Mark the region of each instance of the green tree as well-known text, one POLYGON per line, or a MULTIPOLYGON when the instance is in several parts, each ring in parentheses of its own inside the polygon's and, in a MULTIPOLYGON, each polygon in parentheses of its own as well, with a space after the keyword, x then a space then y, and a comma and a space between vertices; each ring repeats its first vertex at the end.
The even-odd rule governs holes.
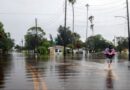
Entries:
POLYGON ((22 49, 23 48, 19 45, 16 45, 15 48, 17 51, 21 51, 22 49))
POLYGON ((25 45, 26 49, 30 50, 34 50, 36 45, 35 44, 36 40, 35 35, 34 35, 29 32, 27 32, 27 34, 25 36, 25 45))
MULTIPOLYGON (((80 40, 80 35, 76 33, 72 33, 69 27, 68 26, 65 31, 64 29, 66 29, 62 26, 59 26, 58 30, 58 34, 55 40, 56 44, 58 45, 62 45, 66 44, 64 45, 72 44, 72 41, 76 42, 80 40), (73 36, 74 34, 74 38, 73 36)), ((73 45, 73 47, 74 47, 74 46, 73 45)))
POLYGON ((72 35, 70 36, 72 41, 70 41, 75 43, 71 43, 67 45, 67 46, 71 48, 75 48, 82 47, 82 41, 80 39, 80 35, 77 33, 72 33, 74 34, 70 34, 72 35), (75 37, 72 37, 73 36, 75 37), (79 45, 80 45, 80 46, 79 47, 79 45))
POLYGON ((25 44, 26 48, 30 50, 34 50, 35 51, 41 43, 42 39, 43 39, 45 34, 44 30, 40 27, 34 27, 36 26, 29 28, 27 34, 26 36, 25 34, 25 44))
POLYGON ((31 31, 32 34, 37 35, 41 37, 43 37, 45 34, 44 30, 40 27, 34 27, 36 26, 29 28, 28 31, 31 31))
POLYGON ((124 49, 128 49, 128 38, 122 37, 117 37, 116 40, 117 38, 117 42, 118 46, 117 44, 117 50, 120 52, 124 50, 124 49))
POLYGON ((68 26, 66 29, 62 26, 61 25, 58 29, 58 34, 56 40, 56 44, 59 45, 65 45, 66 47, 67 44, 71 44, 72 42, 72 34, 68 26), (65 30, 64 31, 64 29, 65 29, 65 30))
POLYGON ((4 31, 3 25, 0 21, 0 38, 2 38, 6 37, 6 33, 4 31))
POLYGON ((74 38, 72 38, 75 43, 74 44, 75 47, 76 42, 80 41, 80 35, 79 34, 74 32, 73 34, 74 38))
POLYGON ((51 34, 50 35, 50 45, 53 46, 55 44, 53 38, 51 34))
POLYGON ((102 51, 107 47, 109 46, 107 45, 113 45, 112 42, 106 40, 100 35, 94 35, 96 36, 92 36, 88 37, 87 44, 87 48, 88 48, 90 52, 98 52, 102 51))
POLYGON ((77 40, 75 45, 75 49, 76 47, 79 51, 79 48, 82 48, 83 46, 83 42, 81 40, 77 40))
POLYGON ((58 34, 55 40, 56 45, 60 45, 64 46, 64 44, 66 48, 66 46, 71 48, 73 51, 73 48, 81 48, 79 47, 83 46, 83 44, 81 40, 80 39, 80 35, 79 34, 74 32, 75 33, 71 32, 71 31, 69 27, 66 28, 66 30, 64 30, 65 28, 64 27, 60 25, 58 29, 58 34), (74 36, 74 37, 73 38, 73 36, 74 36), (75 43, 72 43, 73 42, 75 43))
POLYGON ((8 52, 14 45, 14 41, 15 40, 11 39, 10 35, 11 37, 10 33, 6 33, 4 30, 3 25, 0 21, 0 48, 3 52, 4 54, 7 50, 8 52))
POLYGON ((10 50, 10 48, 11 50, 14 45, 14 39, 11 39, 10 34, 10 33, 7 33, 6 44, 5 42, 6 46, 5 44, 6 48, 6 51, 10 50), (9 34, 9 36, 7 35, 9 34))
POLYGON ((51 41, 50 43, 47 39, 43 39, 40 46, 38 48, 38 52, 43 55, 49 54, 48 53, 48 49, 50 45, 51 47, 51 41))
POLYGON ((45 34, 44 30, 40 27, 31 27, 30 29, 29 27, 27 34, 25 36, 25 45, 26 49, 30 50, 34 50, 34 53, 37 48, 37 52, 41 55, 49 54, 48 53, 48 49, 50 45, 51 47, 52 42, 47 40, 44 36, 45 36, 45 34))

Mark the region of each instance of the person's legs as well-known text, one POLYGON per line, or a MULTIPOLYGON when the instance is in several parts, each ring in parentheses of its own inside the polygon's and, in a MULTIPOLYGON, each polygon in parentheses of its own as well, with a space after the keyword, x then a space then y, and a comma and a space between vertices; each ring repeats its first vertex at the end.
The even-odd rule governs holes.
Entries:
POLYGON ((109 59, 108 68, 111 68, 112 60, 113 55, 112 57, 110 54, 109 59))
POLYGON ((109 57, 107 61, 108 67, 109 69, 110 67, 110 62, 111 62, 109 57))
POLYGON ((110 68, 110 63, 108 63, 108 68, 110 68))
POLYGON ((113 55, 110 55, 106 54, 106 57, 108 58, 107 62, 109 70, 111 67, 113 55))
POLYGON ((112 66, 111 63, 112 65, 112 59, 111 57, 110 62, 109 68, 113 67, 112 66))

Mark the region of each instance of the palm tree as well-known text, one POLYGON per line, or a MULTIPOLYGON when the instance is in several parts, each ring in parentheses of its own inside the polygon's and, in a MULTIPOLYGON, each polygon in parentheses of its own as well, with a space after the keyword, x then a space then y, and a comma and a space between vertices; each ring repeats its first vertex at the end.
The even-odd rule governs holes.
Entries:
POLYGON ((74 5, 76 1, 77 0, 70 0, 68 1, 72 4, 72 8, 73 18, 73 26, 72 29, 74 33, 74 5))
MULTIPOLYGON (((74 5, 76 2, 76 0, 69 0, 69 1, 72 5, 72 9, 73 17, 72 28, 73 34, 74 32, 74 5)), ((74 41, 71 42, 73 42, 73 46, 74 46, 74 41)), ((73 53, 73 48, 72 49, 72 55, 73 53)), ((73 37, 74 39, 74 34, 73 37)))
POLYGON ((92 36, 94 36, 94 23, 93 25, 94 16, 90 16, 89 19, 91 23, 90 27, 92 31, 92 36))
POLYGON ((91 23, 93 23, 94 17, 95 16, 90 16, 89 19, 91 23))

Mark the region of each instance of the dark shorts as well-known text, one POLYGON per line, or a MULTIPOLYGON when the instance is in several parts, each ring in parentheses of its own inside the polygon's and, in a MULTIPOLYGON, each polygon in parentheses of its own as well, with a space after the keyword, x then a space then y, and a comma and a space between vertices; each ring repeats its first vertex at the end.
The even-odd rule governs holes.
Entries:
POLYGON ((116 54, 108 55, 110 54, 105 54, 106 57, 110 59, 112 59, 115 55, 116 54))

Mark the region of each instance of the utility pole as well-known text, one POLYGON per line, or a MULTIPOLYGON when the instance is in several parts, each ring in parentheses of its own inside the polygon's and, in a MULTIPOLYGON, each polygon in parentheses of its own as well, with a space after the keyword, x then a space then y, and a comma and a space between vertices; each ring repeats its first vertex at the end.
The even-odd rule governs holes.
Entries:
POLYGON ((73 36, 72 41, 72 58, 74 54, 73 50, 75 45, 75 41, 74 30, 74 15, 75 17, 74 12, 74 3, 72 6, 73 12, 73 16, 72 29, 72 38, 73 36))
POLYGON ((23 51, 23 40, 21 40, 22 46, 21 50, 22 49, 23 51))
POLYGON ((116 36, 115 35, 113 41, 115 48, 116 46, 116 36))
POLYGON ((128 0, 126 0, 127 12, 127 18, 128 30, 128 59, 130 62, 130 45, 129 47, 130 43, 130 33, 129 20, 129 7, 128 0))
MULTIPOLYGON (((67 17, 66 19, 67 15, 67 0, 65 0, 65 11, 64 24, 64 29, 66 33, 66 25, 67 17)), ((64 39, 64 56, 66 56, 66 39, 64 39)), ((65 32, 64 36, 66 34, 65 32)))
POLYGON ((38 46, 38 42, 37 29, 37 18, 35 18, 35 26, 36 30, 35 39, 35 53, 39 53, 37 52, 38 46))
POLYGON ((88 32, 88 14, 89 4, 86 4, 87 12, 86 25, 86 56, 88 51, 87 48, 87 44, 88 32))

